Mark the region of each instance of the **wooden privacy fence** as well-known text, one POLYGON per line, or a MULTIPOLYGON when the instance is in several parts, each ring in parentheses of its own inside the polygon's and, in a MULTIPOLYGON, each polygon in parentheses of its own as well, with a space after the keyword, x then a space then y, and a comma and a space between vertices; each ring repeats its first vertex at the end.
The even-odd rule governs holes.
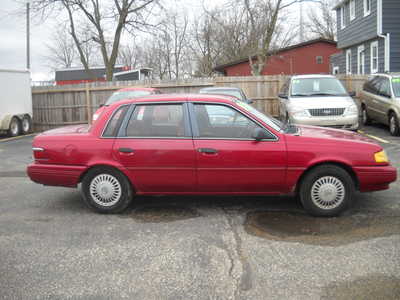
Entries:
MULTIPOLYGON (((278 92, 285 81, 287 77, 283 75, 278 75, 274 76, 219 77, 209 78, 193 78, 185 80, 169 81, 152 80, 138 81, 100 82, 76 85, 48 86, 32 87, 33 116, 34 126, 36 131, 41 131, 61 126, 86 123, 91 121, 92 115, 99 106, 104 103, 113 92, 124 87, 153 87, 158 88, 165 93, 196 93, 202 88, 216 86, 230 86, 242 88, 248 97, 254 100, 254 106, 262 111, 267 112, 275 116, 279 115, 279 107, 277 99, 278 92)), ((356 91, 358 94, 367 76, 338 76, 349 91, 356 91)))

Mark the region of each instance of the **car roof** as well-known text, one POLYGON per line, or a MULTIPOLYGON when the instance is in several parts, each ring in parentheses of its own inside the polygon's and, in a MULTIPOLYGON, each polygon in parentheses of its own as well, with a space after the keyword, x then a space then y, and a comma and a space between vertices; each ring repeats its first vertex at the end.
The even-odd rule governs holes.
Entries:
POLYGON ((382 76, 390 78, 393 77, 400 77, 400 73, 398 72, 393 72, 391 73, 377 73, 371 74, 371 77, 376 76, 382 76))
POLYGON ((158 90, 157 88, 153 88, 139 87, 128 87, 124 88, 117 90, 117 92, 130 91, 154 91, 158 90))
POLYGON ((305 74, 301 75, 295 75, 290 78, 294 79, 311 78, 336 78, 335 76, 326 74, 305 74))
POLYGON ((209 87, 205 88, 202 88, 200 91, 200 92, 205 91, 210 91, 227 90, 241 90, 240 88, 236 87, 209 87))
POLYGON ((214 101, 225 103, 233 103, 236 99, 230 96, 211 94, 153 94, 155 95, 150 95, 131 99, 121 100, 115 103, 119 105, 124 104, 131 104, 139 102, 176 102, 174 101, 182 102, 193 101, 216 102, 214 101))

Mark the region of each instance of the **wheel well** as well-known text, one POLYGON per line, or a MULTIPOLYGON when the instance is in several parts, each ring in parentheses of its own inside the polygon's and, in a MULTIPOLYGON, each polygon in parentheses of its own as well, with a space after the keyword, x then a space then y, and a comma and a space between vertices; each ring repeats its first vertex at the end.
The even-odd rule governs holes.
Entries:
POLYGON ((396 112, 392 109, 391 108, 388 112, 387 117, 388 115, 388 119, 392 113, 393 114, 396 116, 396 112))
POLYGON ((113 170, 118 172, 124 176, 125 177, 126 177, 132 189, 132 192, 134 192, 137 190, 131 181, 124 172, 121 171, 117 168, 113 166, 107 165, 93 165, 87 169, 81 174, 79 178, 78 183, 81 183, 83 179, 89 171, 90 171, 97 168, 104 168, 113 170))
POLYGON ((295 192, 296 196, 299 192, 299 189, 301 185, 302 181, 303 181, 307 174, 317 167, 324 165, 333 165, 339 167, 343 169, 349 174, 353 181, 357 190, 359 189, 359 182, 357 176, 354 171, 350 166, 343 163, 326 161, 328 162, 322 162, 311 166, 302 173, 296 185, 295 192))

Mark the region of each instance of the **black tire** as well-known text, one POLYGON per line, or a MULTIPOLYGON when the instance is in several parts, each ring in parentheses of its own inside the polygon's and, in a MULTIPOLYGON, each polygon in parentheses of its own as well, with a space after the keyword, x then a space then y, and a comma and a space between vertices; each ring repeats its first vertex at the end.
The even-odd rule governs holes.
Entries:
POLYGON ((367 125, 371 124, 371 120, 372 121, 368 115, 367 109, 365 104, 362 104, 361 109, 361 120, 363 125, 367 125))
POLYGON ((389 116, 389 130, 391 135, 394 136, 399 136, 400 134, 400 129, 399 120, 395 113, 391 112, 389 116))
POLYGON ((22 134, 27 134, 31 132, 32 128, 32 121, 30 116, 29 115, 25 115, 22 120, 21 124, 21 128, 22 134))
POLYGON ((119 171, 115 169, 107 167, 97 167, 88 171, 88 172, 84 177, 82 181, 82 188, 83 198, 88 207, 97 212, 107 214, 119 213, 126 209, 132 201, 133 196, 131 185, 127 177, 119 171), (100 187, 99 181, 104 185, 100 187), (119 194, 119 197, 115 196, 119 194), (113 197, 110 200, 109 197, 113 197), (102 195, 102 190, 104 191, 102 195), (97 192, 97 199, 96 195, 97 192))
POLYGON ((300 184, 299 196, 305 210, 310 214, 314 216, 325 217, 332 217, 338 215, 351 206, 353 196, 355 189, 355 184, 351 177, 343 168, 333 165, 321 165, 311 170, 304 178, 300 184), (324 200, 323 197, 327 197, 324 200), (329 198, 334 197, 334 199, 329 198))
POLYGON ((13 117, 11 120, 9 127, 9 131, 8 132, 9 136, 14 137, 20 135, 21 131, 21 125, 20 121, 17 117, 13 117))

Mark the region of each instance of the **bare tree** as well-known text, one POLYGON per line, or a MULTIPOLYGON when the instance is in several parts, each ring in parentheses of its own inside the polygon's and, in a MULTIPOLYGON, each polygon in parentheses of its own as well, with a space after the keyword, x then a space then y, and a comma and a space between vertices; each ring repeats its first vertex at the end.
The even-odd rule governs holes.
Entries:
POLYGON ((336 17, 332 9, 335 2, 334 0, 326 0, 318 3, 317 9, 313 9, 309 11, 308 18, 309 18, 308 27, 311 33, 319 37, 334 40, 336 39, 336 17))
POLYGON ((59 24, 56 31, 51 35, 51 42, 45 44, 49 54, 45 56, 45 57, 49 64, 52 69, 63 68, 70 68, 73 64, 77 58, 77 54, 74 43, 72 37, 68 34, 63 26, 59 24))
POLYGON ((106 68, 106 80, 112 80, 113 72, 118 56, 121 37, 124 30, 129 30, 132 32, 140 29, 147 25, 146 18, 157 0, 112 0, 108 1, 92 0, 34 0, 32 6, 37 10, 42 11, 58 5, 58 8, 67 11, 70 33, 74 41, 80 60, 86 70, 90 75, 90 66, 84 52, 84 45, 87 45, 88 39, 80 35, 79 27, 83 19, 90 26, 90 30, 85 31, 90 33, 90 40, 96 42, 99 48, 104 65, 106 68))

